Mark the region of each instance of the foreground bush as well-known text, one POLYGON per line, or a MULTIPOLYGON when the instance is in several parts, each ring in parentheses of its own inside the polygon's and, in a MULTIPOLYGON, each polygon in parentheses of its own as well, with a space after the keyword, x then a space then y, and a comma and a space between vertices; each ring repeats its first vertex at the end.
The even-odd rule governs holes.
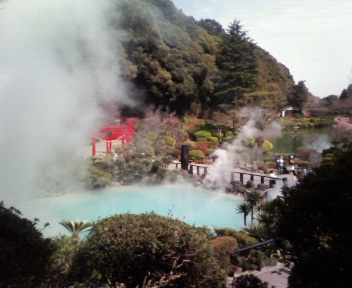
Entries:
POLYGON ((0 287, 39 287, 44 280, 50 264, 50 258, 53 251, 51 241, 42 237, 42 233, 35 228, 36 223, 20 216, 21 212, 13 208, 5 208, 1 201, 0 206, 0 287))
POLYGON ((217 237, 229 236, 233 237, 237 240, 239 248, 240 248, 253 245, 259 242, 258 240, 254 238, 249 236, 247 232, 243 231, 238 231, 232 228, 215 228, 215 232, 217 237))
POLYGON ((224 236, 222 237, 217 237, 213 242, 214 249, 219 260, 221 267, 226 270, 225 271, 227 275, 232 276, 235 270, 235 266, 231 263, 230 257, 230 253, 237 249, 238 249, 238 244, 237 240, 233 237, 229 236, 224 236))
POLYGON ((46 282, 47 287, 70 287, 69 281, 67 278, 72 268, 72 262, 74 258, 75 253, 78 251, 79 247, 82 243, 79 239, 64 235, 58 235, 51 239, 54 246, 54 252, 51 258, 51 268, 48 274, 46 282))
POLYGON ((271 220, 266 226, 269 234, 274 238, 288 240, 279 242, 282 246, 291 256, 294 263, 289 280, 289 287, 295 288, 316 287, 350 287, 352 282, 351 268, 352 264, 352 248, 351 243, 352 227, 350 223, 352 207, 352 174, 351 169, 352 145, 345 151, 337 151, 332 159, 324 161, 320 166, 315 168, 302 179, 299 184, 289 188, 284 186, 282 196, 275 199, 269 205, 264 207, 264 212, 268 214, 271 220))
POLYGON ((153 213, 147 213, 138 215, 132 214, 117 215, 100 220, 94 227, 83 246, 79 251, 75 259, 73 280, 93 286, 108 284, 112 287, 118 283, 124 283, 129 287, 143 287, 143 283, 148 281, 162 287, 225 287, 225 275, 220 267, 211 244, 212 233, 206 228, 197 228, 178 220, 157 215, 153 213))

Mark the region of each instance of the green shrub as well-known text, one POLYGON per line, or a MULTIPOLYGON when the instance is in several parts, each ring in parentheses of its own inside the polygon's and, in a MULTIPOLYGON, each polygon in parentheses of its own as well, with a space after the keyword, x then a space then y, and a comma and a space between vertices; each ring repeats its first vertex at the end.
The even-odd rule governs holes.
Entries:
POLYGON ((124 283, 129 287, 142 287, 144 281, 151 281, 162 287, 225 287, 226 278, 216 258, 211 243, 212 234, 209 229, 191 226, 179 220, 161 216, 153 213, 147 213, 138 215, 132 214, 115 215, 98 221, 94 226, 86 241, 77 254, 72 276, 76 282, 91 285, 116 285, 116 283, 124 283))
POLYGON ((221 237, 217 237, 213 242, 214 249, 219 260, 219 262, 221 266, 225 271, 227 275, 233 275, 233 273, 235 269, 230 260, 230 253, 235 250, 238 249, 238 243, 236 239, 234 237, 230 236, 225 236, 221 237))
POLYGON ((192 150, 190 151, 189 152, 189 157, 191 160, 195 160, 199 158, 204 158, 205 156, 202 150, 192 150))
POLYGON ((210 137, 212 138, 208 139, 208 141, 216 145, 220 144, 219 143, 219 139, 216 137, 210 137))
POLYGON ((152 164, 151 168, 149 172, 150 175, 146 178, 146 183, 151 185, 154 184, 159 184, 163 182, 166 178, 168 171, 168 170, 165 166, 164 162, 161 160, 155 160, 152 164))
POLYGON ((194 135, 195 132, 199 130, 203 126, 205 122, 203 119, 199 119, 194 117, 184 117, 184 127, 186 131, 189 135, 190 136, 194 135))
POLYGON ((90 164, 98 169, 109 173, 113 173, 114 169, 114 163, 112 158, 110 157, 99 155, 100 156, 95 156, 91 158, 91 162, 90 164))
POLYGON ((205 121, 202 119, 197 118, 195 117, 185 116, 184 119, 184 123, 188 125, 201 126, 205 125, 205 121))
POLYGON ((52 242, 55 248, 55 250, 51 258, 51 268, 50 273, 48 276, 47 283, 48 287, 69 287, 68 277, 70 272, 72 268, 72 262, 81 242, 76 238, 64 235, 60 235, 52 238, 52 242))
POLYGON ((180 153, 180 151, 168 146, 170 154, 166 156, 161 160, 152 161, 152 158, 145 155, 135 154, 132 156, 124 158, 119 158, 115 160, 110 157, 106 157, 106 156, 98 161, 99 165, 95 159, 88 168, 88 173, 87 177, 83 179, 85 187, 89 189, 97 189, 106 187, 111 185, 115 182, 122 184, 129 184, 138 183, 142 181, 146 183, 152 184, 162 183, 167 178, 169 171, 165 166, 172 161, 172 157, 177 157, 180 153))
MULTIPOLYGON (((265 257, 264 252, 259 250, 252 249, 246 252, 245 252, 243 256, 239 257, 240 265, 238 266, 242 267, 243 271, 249 270, 250 271, 256 270, 263 265, 263 260, 265 257)), ((267 259, 264 260, 267 261, 267 259)))
MULTIPOLYGON (((274 147, 273 143, 268 140, 265 140, 262 146, 263 150, 263 152, 267 153, 273 150, 273 146, 274 147)), ((257 147, 258 145, 254 139, 250 140, 249 143, 250 147, 257 147)))
POLYGON ((279 118, 279 122, 285 127, 287 128, 292 127, 309 128, 313 128, 328 127, 334 124, 334 117, 321 117, 301 118, 293 118, 283 117, 279 118))
POLYGON ((263 144, 263 150, 266 154, 267 153, 273 150, 274 146, 273 143, 267 140, 265 140, 263 144))
POLYGON ((114 180, 122 184, 131 184, 140 182, 145 176, 149 175, 149 171, 151 170, 152 163, 151 159, 137 158, 132 159, 118 159, 115 161, 116 169, 115 173, 114 180))
POLYGON ((204 126, 203 124, 201 128, 202 130, 211 131, 216 131, 216 126, 212 123, 208 121, 207 120, 204 124, 204 126))
POLYGON ((195 141, 187 140, 184 144, 189 146, 190 149, 196 147, 197 146, 197 142, 195 141))
POLYGON ((86 179, 84 180, 85 186, 88 189, 98 189, 106 187, 112 184, 113 180, 113 175, 111 172, 107 171, 102 168, 93 165, 88 168, 88 175, 86 179))
POLYGON ((216 234, 216 236, 220 237, 221 236, 231 236, 237 239, 238 244, 240 248, 256 244, 259 241, 252 237, 248 236, 248 233, 243 231, 238 231, 232 228, 215 228, 214 230, 216 234))
POLYGON ((197 138, 197 142, 196 140, 197 146, 201 143, 207 143, 208 141, 208 139, 206 138, 197 138))
POLYGON ((210 139, 213 137, 211 132, 203 130, 201 130, 194 133, 194 134, 198 141, 199 138, 210 139))
POLYGON ((173 157, 169 155, 165 156, 163 156, 160 160, 162 161, 165 166, 168 166, 171 162, 172 164, 173 158, 173 157))
POLYGON ((6 209, 1 201, 0 206, 0 287, 40 287, 40 284, 43 283, 50 266, 50 258, 54 250, 50 239, 45 239, 40 231, 35 227, 37 223, 22 217, 20 211, 12 207, 6 209))
POLYGON ((176 137, 178 140, 178 141, 182 142, 186 141, 189 137, 188 133, 182 129, 178 129, 177 132, 176 137))

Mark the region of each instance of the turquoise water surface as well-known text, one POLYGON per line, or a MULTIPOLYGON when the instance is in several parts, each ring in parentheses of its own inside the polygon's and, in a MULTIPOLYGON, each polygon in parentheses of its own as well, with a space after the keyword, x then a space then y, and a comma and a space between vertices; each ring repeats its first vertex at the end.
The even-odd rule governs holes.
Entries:
POLYGON ((231 227, 237 229, 241 229, 243 225, 243 215, 236 212, 236 208, 243 200, 240 198, 217 191, 211 191, 191 186, 167 185, 163 186, 129 186, 109 188, 99 191, 95 191, 75 193, 59 196, 36 199, 31 200, 22 211, 25 211, 24 215, 30 215, 41 219, 41 223, 49 222, 50 226, 43 231, 46 236, 50 236, 68 233, 65 228, 58 224, 61 220, 84 220, 93 221, 116 214, 154 212, 160 215, 173 217, 184 221, 189 224, 197 226, 208 226, 211 230, 215 227, 231 227))

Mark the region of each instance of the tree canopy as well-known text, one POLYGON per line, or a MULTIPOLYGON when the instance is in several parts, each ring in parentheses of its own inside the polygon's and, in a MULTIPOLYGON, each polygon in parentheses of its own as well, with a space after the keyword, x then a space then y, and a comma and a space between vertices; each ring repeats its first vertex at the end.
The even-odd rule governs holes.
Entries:
POLYGON ((217 80, 218 83, 214 96, 216 104, 224 106, 237 107, 242 107, 245 102, 245 93, 254 91, 257 73, 257 63, 256 54, 254 53, 255 47, 251 40, 247 35, 247 31, 244 31, 240 21, 234 20, 233 24, 230 24, 226 34, 223 37, 223 41, 220 45, 219 54, 218 52, 216 63, 219 68, 219 76, 217 80))
POLYGON ((54 250, 51 243, 50 239, 45 239, 40 231, 36 227, 37 221, 33 222, 21 216, 21 212, 13 207, 9 208, 4 207, 1 201, 0 206, 0 287, 38 287, 45 277, 50 264, 50 257, 54 250))
POLYGON ((307 102, 308 100, 309 92, 305 85, 304 81, 299 81, 298 84, 293 87, 293 91, 291 95, 289 96, 288 100, 290 104, 296 107, 301 111, 302 111, 303 107, 307 102))
POLYGON ((352 150, 350 146, 347 150, 336 152, 336 156, 332 160, 324 162, 320 167, 316 168, 303 179, 300 184, 294 187, 284 189, 282 198, 275 199, 267 208, 267 212, 274 216, 266 225, 270 232, 272 237, 281 238, 289 241, 289 250, 292 254, 295 265, 292 270, 292 274, 289 280, 289 287, 349 287, 352 280, 350 269, 352 262, 352 247, 350 243, 352 232, 352 226, 347 223, 351 219, 352 203, 352 172, 350 162, 352 158, 352 150))
POLYGON ((203 117, 209 111, 230 107, 240 107, 249 102, 275 109, 287 103, 287 96, 294 85, 292 77, 287 69, 266 52, 256 45, 249 37, 238 20, 233 20, 226 32, 219 23, 211 19, 204 19, 197 21, 192 17, 185 16, 170 0, 130 0, 118 2, 117 8, 121 14, 119 20, 113 23, 117 38, 117 42, 121 51, 120 64, 125 79, 135 84, 140 90, 131 96, 147 105, 151 104, 157 107, 174 111, 179 115, 190 114, 203 117), (144 95, 140 98, 140 91, 145 91, 144 95))

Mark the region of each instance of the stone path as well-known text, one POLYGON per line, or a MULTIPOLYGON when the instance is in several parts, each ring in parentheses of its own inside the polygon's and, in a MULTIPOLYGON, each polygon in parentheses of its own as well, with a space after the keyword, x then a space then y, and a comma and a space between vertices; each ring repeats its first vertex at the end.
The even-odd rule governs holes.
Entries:
MULTIPOLYGON (((235 277, 239 277, 239 276, 248 274, 252 274, 256 276, 262 280, 263 282, 267 282, 269 285, 269 287, 275 286, 277 288, 286 288, 288 284, 288 278, 290 275, 290 269, 286 267, 281 263, 279 263, 275 266, 269 266, 265 267, 260 271, 251 271, 240 273, 235 273, 235 277)), ((228 287, 231 287, 231 282, 233 281, 233 277, 229 277, 228 282, 228 287)))
POLYGON ((286 267, 274 266, 276 267, 266 267, 260 271, 259 271, 255 273, 254 274, 263 281, 269 283, 269 288, 273 285, 277 288, 286 288, 288 284, 288 278, 290 275, 290 270, 286 267))

